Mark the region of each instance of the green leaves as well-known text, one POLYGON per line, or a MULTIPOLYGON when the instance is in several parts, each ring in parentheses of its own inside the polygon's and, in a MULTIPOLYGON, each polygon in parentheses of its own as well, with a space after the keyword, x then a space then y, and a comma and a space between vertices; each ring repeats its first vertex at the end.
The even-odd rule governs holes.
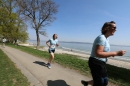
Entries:
POLYGON ((14 3, 13 0, 4 0, 4 2, 0 4, 1 5, 0 12, 0 34, 4 36, 2 37, 4 37, 10 42, 14 42, 14 41, 16 42, 18 40, 25 42, 28 38, 27 28, 25 24, 22 19, 20 19, 19 15, 16 13, 12 11, 15 9, 13 9, 15 5, 12 4, 14 3))

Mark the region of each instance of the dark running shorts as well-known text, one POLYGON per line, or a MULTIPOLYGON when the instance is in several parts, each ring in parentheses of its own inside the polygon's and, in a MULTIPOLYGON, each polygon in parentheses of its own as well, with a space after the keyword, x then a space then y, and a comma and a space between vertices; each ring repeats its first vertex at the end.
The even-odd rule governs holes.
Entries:
POLYGON ((107 86, 108 82, 108 77, 107 73, 106 64, 105 62, 99 60, 92 57, 90 57, 89 60, 89 62, 88 62, 91 72, 94 82, 94 85, 92 86, 107 86))
POLYGON ((55 49, 48 49, 49 53, 55 53, 55 49))

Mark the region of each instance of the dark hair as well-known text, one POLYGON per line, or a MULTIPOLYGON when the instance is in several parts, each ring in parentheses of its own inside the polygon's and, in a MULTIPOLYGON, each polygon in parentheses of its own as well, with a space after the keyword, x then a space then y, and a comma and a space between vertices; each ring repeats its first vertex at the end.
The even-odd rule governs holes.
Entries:
POLYGON ((55 35, 56 35, 58 34, 53 34, 53 39, 55 35))
POLYGON ((112 24, 117 24, 113 21, 109 22, 105 22, 103 26, 102 27, 101 32, 102 34, 106 34, 107 30, 111 27, 112 27, 112 24))

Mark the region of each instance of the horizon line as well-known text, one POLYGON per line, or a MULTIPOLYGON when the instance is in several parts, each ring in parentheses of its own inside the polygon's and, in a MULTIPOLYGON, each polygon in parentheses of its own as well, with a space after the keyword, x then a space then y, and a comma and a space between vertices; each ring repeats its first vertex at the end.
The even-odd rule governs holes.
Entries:
MULTIPOLYGON (((82 42, 78 41, 80 42, 72 41, 58 41, 60 42, 73 43, 81 43, 86 44, 84 43, 90 44, 94 44, 91 42, 82 42)), ((121 46, 130 47, 130 45, 125 45, 113 44, 109 44, 112 46, 121 46)), ((30 39, 28 40, 37 41, 34 39, 30 39)), ((46 41, 44 40, 39 40, 42 41, 46 41)))

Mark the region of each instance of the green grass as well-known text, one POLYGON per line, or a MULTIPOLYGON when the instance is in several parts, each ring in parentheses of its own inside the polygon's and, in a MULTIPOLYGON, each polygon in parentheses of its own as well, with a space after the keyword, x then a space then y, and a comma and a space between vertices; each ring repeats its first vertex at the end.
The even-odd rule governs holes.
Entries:
POLYGON ((30 84, 27 79, 21 72, 21 71, 16 68, 14 63, 7 57, 7 54, 6 56, 2 50, 0 50, 0 86, 29 86, 30 84))
POLYGON ((120 85, 121 86, 130 86, 130 70, 124 68, 120 68, 115 66, 109 65, 107 65, 108 73, 109 77, 111 80, 113 82, 120 85))
MULTIPOLYGON (((90 76, 90 71, 88 65, 88 61, 86 60, 79 59, 78 56, 66 54, 55 54, 55 58, 53 62, 55 62, 61 64, 62 66, 71 68, 76 70, 83 74, 88 75, 86 76, 90 76)), ((107 65, 108 74, 109 78, 109 82, 110 80, 111 82, 119 85, 120 86, 130 86, 130 70, 124 68, 120 68, 115 66, 109 65, 107 65)), ((49 53, 45 51, 42 51, 38 50, 28 47, 21 46, 7 45, 14 48, 19 49, 25 52, 29 53, 38 57, 48 59, 49 57, 49 53)))

